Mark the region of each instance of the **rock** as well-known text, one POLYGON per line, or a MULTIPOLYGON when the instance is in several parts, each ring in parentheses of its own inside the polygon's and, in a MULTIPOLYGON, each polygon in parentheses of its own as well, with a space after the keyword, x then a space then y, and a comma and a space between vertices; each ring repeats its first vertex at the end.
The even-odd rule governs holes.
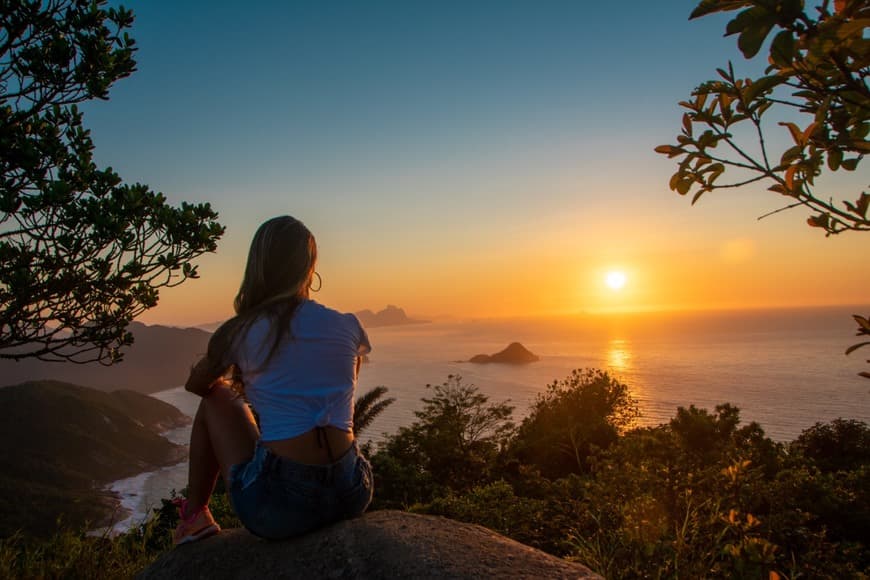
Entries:
POLYGON ((161 579, 278 578, 335 579, 426 578, 601 578, 584 566, 557 558, 504 537, 480 526, 457 522, 442 517, 418 515, 395 511, 374 511, 354 520, 344 521, 310 534, 282 542, 271 542, 260 539, 241 529, 226 530, 211 538, 179 547, 165 554, 137 576, 140 580, 161 579))
POLYGON ((538 361, 540 358, 531 352, 518 342, 514 342, 509 345, 503 350, 492 355, 481 354, 473 356, 468 362, 475 363, 495 363, 518 364, 525 364, 538 361))
POLYGON ((368 309, 356 312, 355 314, 363 326, 367 328, 373 328, 377 327, 428 323, 429 321, 409 318, 402 308, 393 305, 389 305, 384 309, 375 313, 368 309))

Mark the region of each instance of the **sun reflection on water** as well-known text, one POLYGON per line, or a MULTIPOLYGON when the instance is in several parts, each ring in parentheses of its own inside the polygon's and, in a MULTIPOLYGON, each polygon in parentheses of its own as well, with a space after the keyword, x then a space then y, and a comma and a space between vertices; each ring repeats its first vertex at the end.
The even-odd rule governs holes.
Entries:
POLYGON ((618 372, 628 372, 631 368, 631 363, 632 355, 628 341, 624 339, 612 339, 609 343, 607 353, 607 362, 608 368, 618 372))

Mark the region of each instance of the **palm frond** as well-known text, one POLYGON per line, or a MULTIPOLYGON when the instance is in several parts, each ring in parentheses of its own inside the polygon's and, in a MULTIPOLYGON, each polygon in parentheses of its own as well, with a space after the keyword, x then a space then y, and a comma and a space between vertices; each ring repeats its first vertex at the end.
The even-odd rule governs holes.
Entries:
POLYGON ((360 396, 355 403, 354 407, 353 430, 355 435, 359 434, 371 424, 377 416, 381 414, 385 409, 395 402, 395 398, 390 397, 386 399, 380 400, 389 390, 384 386, 377 386, 360 396))

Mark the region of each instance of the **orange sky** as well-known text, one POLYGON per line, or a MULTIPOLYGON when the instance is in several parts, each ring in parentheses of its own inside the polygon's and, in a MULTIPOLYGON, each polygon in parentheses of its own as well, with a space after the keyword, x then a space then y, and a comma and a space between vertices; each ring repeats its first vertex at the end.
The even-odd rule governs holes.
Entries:
MULTIPOLYGON (((161 293, 160 305, 140 318, 147 323, 194 325, 227 318, 241 276, 249 241, 259 223, 276 215, 291 214, 305 222, 318 238, 323 289, 316 299, 341 310, 379 309, 393 303, 418 316, 492 317, 616 310, 772 307, 868 303, 870 271, 867 267, 868 232, 828 237, 804 224, 808 214, 798 209, 757 221, 756 217, 786 204, 762 184, 706 195, 693 207, 666 186, 677 164, 653 152, 657 145, 674 142, 682 113, 677 103, 731 60, 738 75, 761 74, 764 58, 745 62, 733 36, 722 37, 729 14, 687 20, 696 2, 635 3, 629 11, 620 2, 485 3, 263 3, 249 10, 214 2, 207 11, 185 2, 142 2, 135 7, 138 71, 112 88, 110 101, 88 103, 85 120, 94 137, 98 164, 114 167, 128 183, 140 181, 164 193, 170 202, 210 202, 228 229, 216 254, 199 260, 201 279, 161 293), (623 269, 629 281, 618 293, 604 286, 605 273, 623 269)), ((818 197, 853 200, 868 186, 864 170, 816 180, 818 197)), ((767 145, 778 152, 790 143, 789 132, 771 117, 767 145)))

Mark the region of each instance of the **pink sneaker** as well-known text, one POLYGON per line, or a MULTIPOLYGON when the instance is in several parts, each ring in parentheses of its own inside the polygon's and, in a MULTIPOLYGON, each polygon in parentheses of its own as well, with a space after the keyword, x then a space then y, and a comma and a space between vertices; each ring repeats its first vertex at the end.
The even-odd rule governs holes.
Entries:
POLYGON ((207 505, 193 514, 188 514, 187 505, 187 500, 178 498, 173 502, 179 509, 179 516, 180 520, 174 532, 173 541, 176 546, 206 538, 220 532, 220 526, 216 523, 207 505))

